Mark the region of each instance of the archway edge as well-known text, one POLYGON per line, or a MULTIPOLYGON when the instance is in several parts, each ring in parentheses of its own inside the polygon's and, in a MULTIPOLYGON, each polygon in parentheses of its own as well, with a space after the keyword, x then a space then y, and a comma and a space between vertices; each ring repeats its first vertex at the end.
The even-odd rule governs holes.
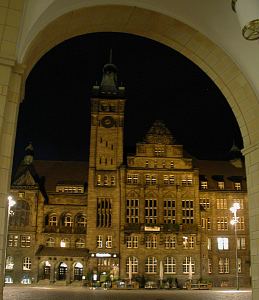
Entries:
POLYGON ((249 83, 241 71, 229 56, 219 47, 209 39, 196 30, 185 24, 173 18, 157 12, 134 6, 105 5, 103 6, 95 6, 82 8, 68 12, 48 23, 35 37, 29 44, 22 61, 26 66, 24 79, 26 79, 32 68, 43 55, 58 44, 73 37, 89 33, 104 32, 119 32, 133 34, 154 40, 172 48, 182 54, 197 65, 211 78, 221 91, 227 100, 234 113, 240 128, 245 148, 247 149, 256 145, 259 138, 259 132, 256 118, 259 114, 259 106, 254 92, 249 83))

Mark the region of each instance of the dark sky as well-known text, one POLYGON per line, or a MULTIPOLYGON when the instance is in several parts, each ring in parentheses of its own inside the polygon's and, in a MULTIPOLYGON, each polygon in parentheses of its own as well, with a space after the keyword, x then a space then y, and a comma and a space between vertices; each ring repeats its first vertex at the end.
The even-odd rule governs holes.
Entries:
POLYGON ((51 50, 35 65, 27 80, 24 102, 20 105, 14 160, 14 168, 24 155, 24 149, 28 142, 32 141, 35 151, 35 159, 68 160, 88 160, 90 116, 90 105, 91 87, 96 81, 100 82, 102 75, 102 66, 109 61, 109 49, 113 50, 113 63, 119 68, 118 78, 126 87, 127 97, 125 119, 125 151, 134 152, 136 142, 142 141, 147 131, 156 119, 163 120, 179 144, 183 144, 185 149, 191 154, 199 158, 208 159, 225 159, 234 141, 242 149, 242 140, 236 120, 225 98, 206 74, 190 61, 179 53, 163 45, 151 40, 133 35, 116 33, 97 33, 80 36, 64 42, 51 50))

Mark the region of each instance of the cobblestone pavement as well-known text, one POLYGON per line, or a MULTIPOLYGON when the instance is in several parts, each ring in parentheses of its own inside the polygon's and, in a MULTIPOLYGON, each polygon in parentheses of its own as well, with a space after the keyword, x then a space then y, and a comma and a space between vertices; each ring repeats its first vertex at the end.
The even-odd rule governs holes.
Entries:
POLYGON ((215 289, 211 290, 157 290, 92 290, 82 287, 4 287, 4 300, 74 300, 134 300, 176 300, 252 300, 252 294, 250 289, 240 291, 215 289))

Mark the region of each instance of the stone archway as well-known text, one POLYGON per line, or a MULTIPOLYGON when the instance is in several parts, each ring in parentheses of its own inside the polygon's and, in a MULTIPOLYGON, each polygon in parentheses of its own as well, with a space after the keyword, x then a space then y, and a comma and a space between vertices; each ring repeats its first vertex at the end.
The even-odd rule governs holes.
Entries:
MULTIPOLYGON (((254 295, 254 299, 259 298, 259 279, 257 279, 257 267, 256 256, 259 251, 258 240, 255 235, 259 227, 256 222, 257 214, 259 218, 257 199, 259 192, 259 150, 259 105, 253 91, 246 78, 228 55, 214 43, 196 30, 177 20, 156 12, 136 7, 112 5, 108 6, 99 6, 83 8, 69 12, 55 19, 43 28, 30 43, 22 60, 22 64, 17 67, 11 63, 6 67, 6 77, 8 92, 3 89, 1 93, 7 98, 7 104, 4 109, 4 120, 1 124, 0 146, 3 154, 0 159, 4 167, 0 167, 2 182, 0 188, 1 196, 4 202, 9 185, 11 163, 7 162, 5 156, 11 159, 14 142, 17 119, 18 100, 20 99, 25 80, 35 63, 51 48, 65 40, 78 35, 96 32, 121 32, 134 34, 155 40, 176 50, 198 65, 216 84, 226 98, 235 115, 241 131, 245 148, 243 152, 246 157, 246 163, 250 208, 250 223, 252 258, 252 268, 254 295), (24 67, 23 83, 21 83, 21 76, 24 67)), ((1 215, 7 216, 6 204, 3 204, 1 215)))

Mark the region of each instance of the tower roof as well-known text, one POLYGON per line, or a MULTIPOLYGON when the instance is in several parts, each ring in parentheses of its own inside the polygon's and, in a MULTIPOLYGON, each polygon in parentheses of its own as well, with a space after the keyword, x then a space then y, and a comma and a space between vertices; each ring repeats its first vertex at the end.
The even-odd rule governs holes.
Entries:
POLYGON ((145 137, 145 142, 151 144, 173 144, 173 137, 170 131, 161 120, 156 120, 151 127, 145 137))

